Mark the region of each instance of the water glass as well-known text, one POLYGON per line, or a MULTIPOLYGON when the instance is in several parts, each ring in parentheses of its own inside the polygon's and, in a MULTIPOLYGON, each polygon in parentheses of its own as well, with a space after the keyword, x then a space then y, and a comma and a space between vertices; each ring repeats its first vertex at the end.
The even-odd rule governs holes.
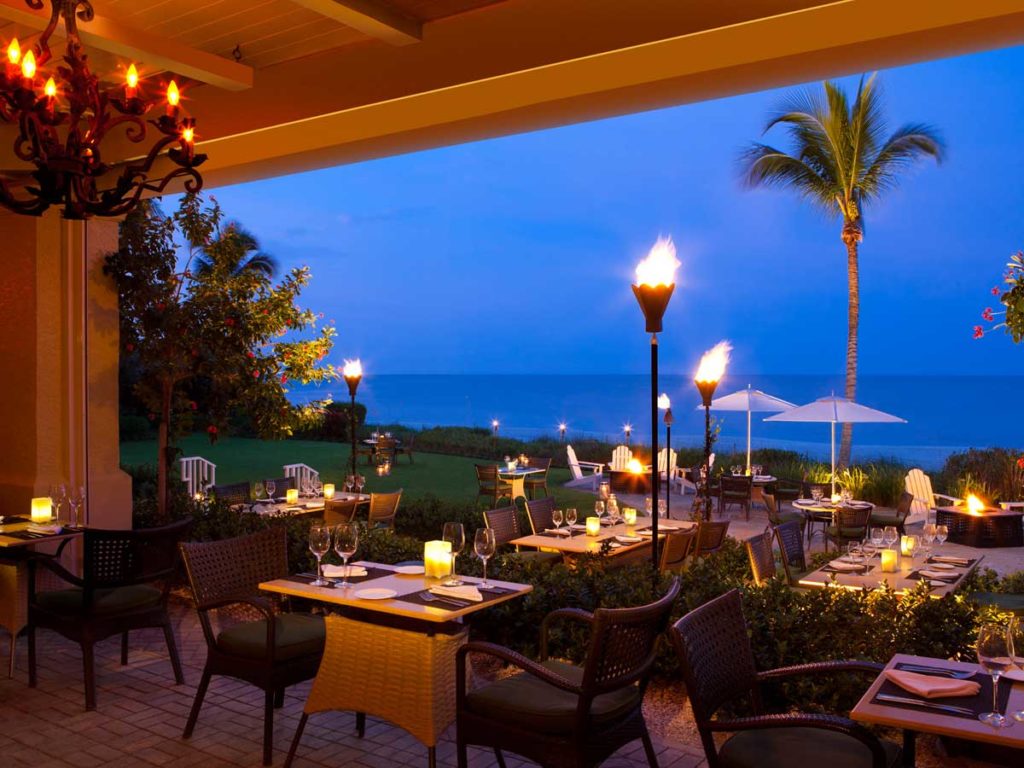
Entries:
POLYGON ((496 546, 496 541, 493 529, 487 527, 477 529, 474 540, 474 550, 478 558, 482 561, 483 578, 479 585, 485 588, 490 586, 487 580, 487 561, 495 554, 496 546))
POLYGON ((823 497, 823 490, 819 487, 813 487, 811 490, 811 495, 812 499, 816 502, 820 502, 823 497))
POLYGON ((463 549, 466 543, 464 527, 461 523, 453 522, 448 522, 444 524, 443 539, 451 544, 451 551, 452 563, 451 574, 448 580, 443 583, 443 586, 461 586, 464 582, 456 576, 456 559, 458 555, 463 549))
POLYGON ((259 501, 263 496, 263 483, 261 480, 257 480, 256 482, 252 484, 252 492, 253 498, 259 501))
POLYGON ((994 728, 1003 728, 1011 725, 1012 721, 998 711, 998 683, 1002 674, 1010 668, 1011 664, 1007 629, 992 623, 981 626, 976 644, 976 652, 980 667, 992 676, 993 686, 993 698, 992 711, 978 715, 979 720, 994 728))
POLYGON ((927 555, 931 555, 933 545, 935 541, 936 533, 936 525, 931 523, 927 523, 923 526, 922 533, 922 539, 924 543, 924 548, 927 555))
POLYGON ((605 502, 601 500, 596 500, 594 507, 595 515, 599 518, 603 518, 606 510, 605 502))
POLYGON ((645 513, 648 518, 652 517, 653 505, 652 497, 648 496, 645 499, 645 513))
POLYGON ((560 509, 556 509, 552 511, 552 523, 556 530, 560 530, 564 517, 564 512, 560 509))
POLYGON ((847 544, 847 561, 851 563, 860 563, 864 561, 864 553, 860 542, 852 541, 847 544))
POLYGON ((344 490, 347 492, 351 492, 354 490, 355 482, 355 475, 347 475, 343 485, 344 490))
MULTIPOLYGON (((1018 670, 1024 670, 1024 619, 1017 617, 1011 619, 1007 629, 1007 633, 1008 647, 1011 659, 1018 670)), ((1020 710, 1013 713, 1013 718, 1018 722, 1024 723, 1024 710, 1020 710)))
POLYGON ((274 500, 274 496, 276 489, 276 485, 275 481, 271 480, 267 480, 265 483, 266 492, 269 499, 274 500))
POLYGON ((570 508, 565 509, 565 520, 570 529, 570 533, 572 533, 572 528, 576 523, 578 517, 576 508, 570 508))
POLYGON ((342 560, 344 565, 343 577, 340 586, 345 587, 351 586, 348 580, 349 571, 348 562, 350 557, 354 555, 358 547, 358 526, 353 522, 343 522, 336 525, 334 533, 334 550, 342 560))
POLYGON ((663 518, 666 516, 668 507, 666 499, 659 499, 658 504, 658 514, 659 518, 663 518))
POLYGON ((947 539, 948 535, 948 525, 936 525, 935 539, 938 545, 937 549, 941 547, 947 539))
POLYGON ((899 539, 899 535, 896 526, 886 526, 883 531, 884 542, 886 546, 891 548, 899 539))
POLYGON ((885 535, 882 527, 872 527, 870 530, 870 541, 876 548, 881 547, 885 541, 885 535))
POLYGON ((308 544, 310 550, 317 559, 317 578, 310 584, 314 586, 328 586, 329 582, 323 579, 322 574, 322 558, 331 549, 331 530, 329 526, 320 524, 310 525, 308 544))

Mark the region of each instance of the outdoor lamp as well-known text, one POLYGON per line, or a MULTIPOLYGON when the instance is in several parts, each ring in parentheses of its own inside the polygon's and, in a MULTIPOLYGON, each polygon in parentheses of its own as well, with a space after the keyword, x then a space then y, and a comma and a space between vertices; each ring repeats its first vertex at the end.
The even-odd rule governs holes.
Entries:
POLYGON ((670 502, 672 474, 675 470, 672 460, 671 441, 671 426, 673 422, 673 417, 671 409, 671 402, 667 393, 662 393, 658 399, 658 408, 665 411, 663 419, 666 429, 666 519, 670 518, 670 502))
POLYGON ((622 433, 626 438, 626 445, 629 445, 629 438, 633 436, 633 424, 622 424, 622 433))
MULTIPOLYGON (((652 461, 651 478, 653 510, 658 509, 658 439, 658 345, 657 334, 662 331, 663 317, 675 286, 675 272, 681 264, 676 255, 676 250, 671 238, 659 238, 647 255, 636 267, 636 280, 632 287, 646 321, 646 331, 651 334, 651 421, 652 461)), ((658 539, 658 517, 656 513, 652 517, 652 563, 656 579, 659 564, 658 539)))
POLYGON ((31 509, 30 518, 32 522, 48 522, 53 518, 52 501, 50 497, 38 497, 31 499, 31 509))
POLYGON ((702 404, 705 410, 705 441, 703 491, 705 519, 710 519, 711 502, 710 489, 711 470, 710 461, 712 443, 711 438, 710 408, 715 390, 726 369, 732 347, 727 341, 721 341, 702 356, 695 378, 695 383, 702 398, 702 404))
POLYGON ((497 436, 500 424, 499 419, 493 419, 491 423, 492 430, 494 435, 497 436))
POLYGON ((564 422, 560 422, 558 427, 560 442, 564 442, 565 437, 567 429, 567 424, 564 422))
POLYGON ((356 419, 355 415, 356 393, 363 374, 362 365, 359 359, 345 361, 342 374, 348 387, 351 401, 350 408, 351 466, 352 475, 356 475, 356 419))

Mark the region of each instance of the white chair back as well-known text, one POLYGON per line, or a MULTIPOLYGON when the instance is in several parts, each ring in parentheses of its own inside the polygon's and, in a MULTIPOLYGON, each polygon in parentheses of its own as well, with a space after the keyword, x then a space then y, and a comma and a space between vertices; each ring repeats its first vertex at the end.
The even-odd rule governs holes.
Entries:
POLYGON ((658 459, 658 471, 661 475, 666 473, 666 467, 671 468, 670 476, 667 479, 671 480, 678 470, 677 463, 677 452, 666 448, 659 450, 658 459))
POLYGON ((303 463, 283 465, 284 477, 295 477, 295 488, 301 492, 307 485, 320 478, 319 472, 303 463))
POLYGON ((627 446, 623 445, 619 445, 614 449, 610 466, 612 470, 618 471, 622 471, 626 470, 629 462, 633 457, 631 449, 627 446))
POLYGON ((930 477, 919 468, 913 468, 907 474, 905 480, 905 490, 914 496, 911 506, 911 514, 922 514, 927 515, 934 506, 934 495, 930 477))
POLYGON ((216 465, 201 457, 195 456, 191 457, 184 457, 179 460, 179 468, 181 480, 186 484, 188 495, 193 498, 200 493, 205 493, 208 488, 216 484, 216 465))
POLYGON ((580 480, 584 477, 576 454, 571 444, 567 444, 566 448, 567 452, 567 461, 573 480, 580 480))

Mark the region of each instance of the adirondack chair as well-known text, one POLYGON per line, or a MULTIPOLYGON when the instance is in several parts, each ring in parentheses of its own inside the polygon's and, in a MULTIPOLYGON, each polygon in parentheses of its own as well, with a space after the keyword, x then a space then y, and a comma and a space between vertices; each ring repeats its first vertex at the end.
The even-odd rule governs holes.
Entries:
POLYGON ((295 482, 295 487, 302 492, 307 486, 320 478, 319 472, 311 467, 303 463, 283 465, 284 476, 294 478, 295 482))
POLYGON ((676 485, 683 493, 682 484, 682 473, 680 469, 677 465, 677 455, 676 451, 664 448, 659 451, 658 458, 658 470, 661 481, 665 483, 670 490, 676 485))
POLYGON ((577 457, 575 452, 571 444, 567 444, 567 461, 572 477, 572 483, 579 483, 585 480, 589 481, 591 487, 596 487, 596 482, 602 472, 604 464, 598 462, 580 461, 577 457), (584 474, 585 471, 590 473, 587 475, 584 474))
POLYGON ((623 445, 619 445, 613 451, 610 467, 613 471, 626 471, 629 462, 633 457, 631 449, 627 446, 623 445))
POLYGON ((193 498, 200 493, 204 493, 211 487, 216 484, 216 465, 201 457, 195 456, 191 457, 184 457, 179 460, 179 468, 181 480, 185 484, 189 497, 193 498))
POLYGON ((932 488, 930 477, 917 467, 909 471, 905 479, 905 485, 906 491, 915 497, 911 505, 911 514, 906 522, 911 522, 927 518, 930 511, 938 506, 953 506, 961 504, 963 500, 948 495, 935 493, 932 488))

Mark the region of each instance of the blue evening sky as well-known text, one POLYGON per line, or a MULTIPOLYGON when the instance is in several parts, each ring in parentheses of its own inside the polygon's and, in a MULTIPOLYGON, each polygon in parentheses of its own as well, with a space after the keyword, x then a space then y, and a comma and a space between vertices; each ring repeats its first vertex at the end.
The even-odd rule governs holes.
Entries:
MULTIPOLYGON (((662 337, 662 367, 668 373, 689 373, 703 350, 724 337, 735 345, 733 371, 754 374, 842 372, 846 333, 846 269, 838 225, 787 192, 744 190, 737 181, 736 156, 743 144, 756 138, 783 91, 771 91, 440 149, 214 190, 229 216, 241 220, 285 266, 309 264, 314 275, 302 303, 337 320, 336 361, 360 355, 369 373, 643 373, 648 364, 647 336, 630 288, 634 266, 660 234, 674 237, 683 264, 662 337)), ((999 334, 974 342, 970 336, 1010 253, 1024 246, 1024 47, 887 70, 881 76, 891 125, 920 120, 937 126, 948 144, 948 160, 914 169, 899 188, 866 212, 867 230, 861 253, 862 306, 861 371, 867 374, 1024 373, 1024 351, 999 334)))

